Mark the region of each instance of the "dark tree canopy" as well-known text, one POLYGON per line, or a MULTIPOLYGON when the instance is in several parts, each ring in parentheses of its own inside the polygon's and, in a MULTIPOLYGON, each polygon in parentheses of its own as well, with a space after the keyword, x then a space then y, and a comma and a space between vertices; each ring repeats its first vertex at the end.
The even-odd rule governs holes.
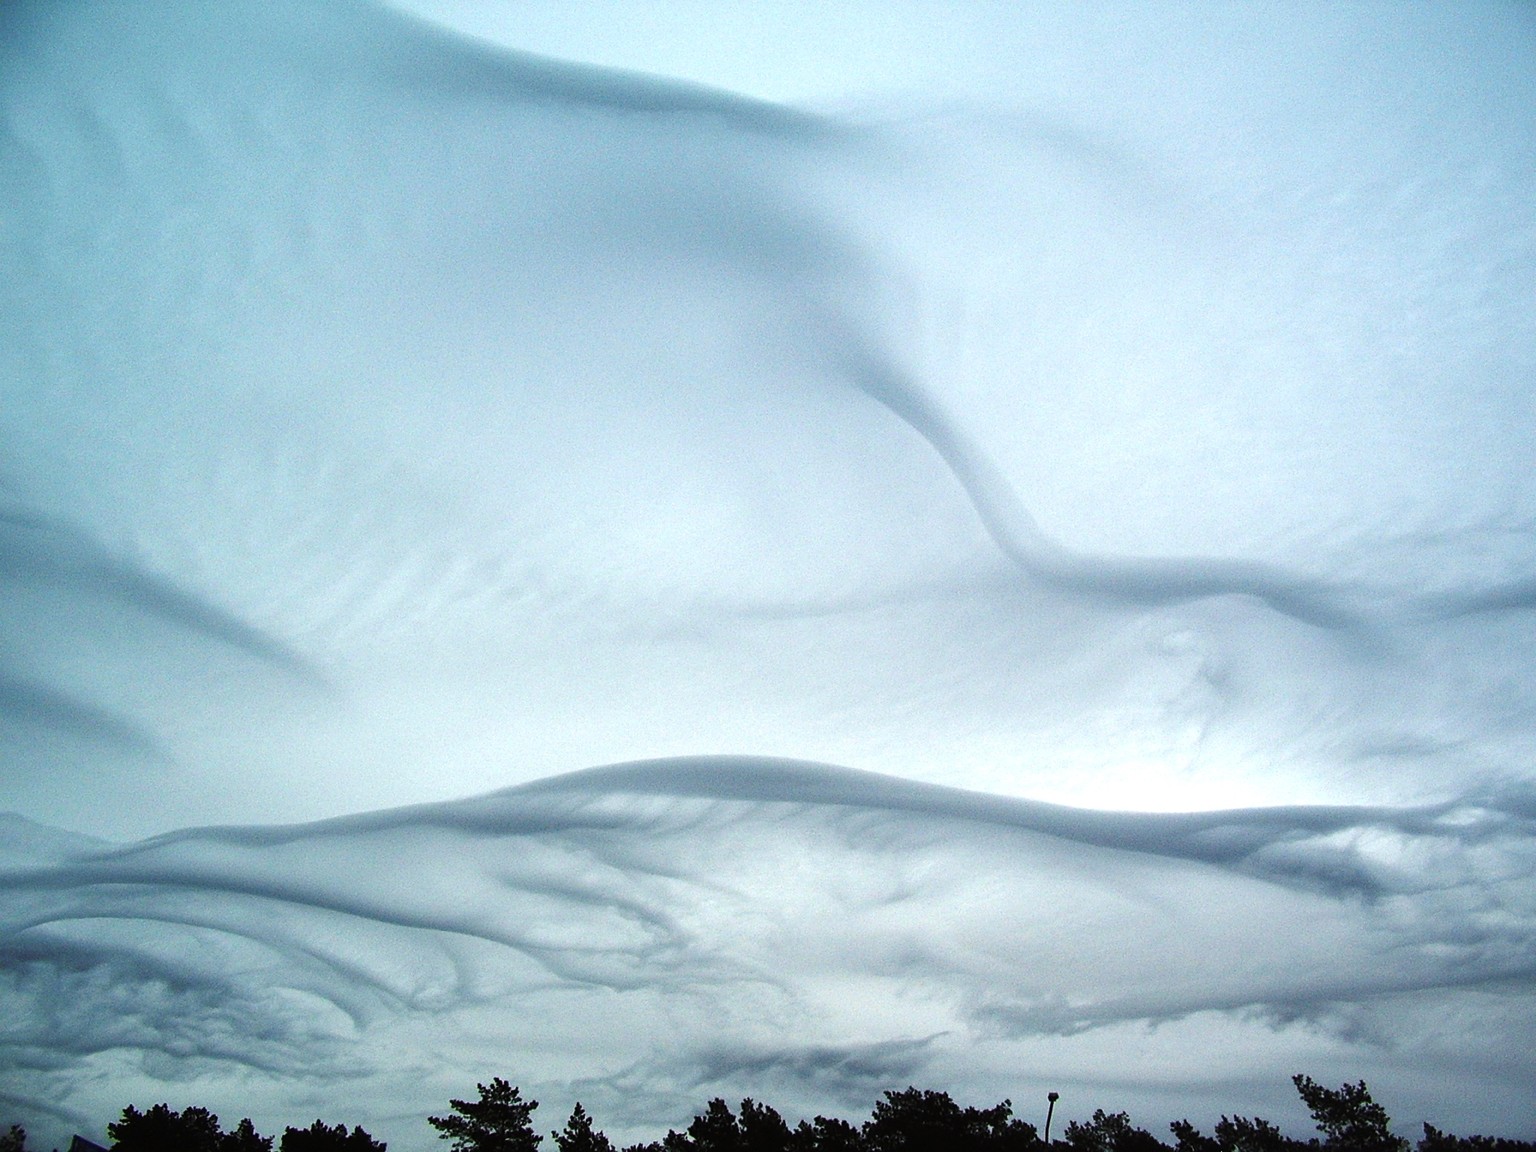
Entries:
POLYGON ((1365 1083, 1345 1084, 1336 1090, 1324 1088, 1303 1073, 1292 1077, 1295 1086, 1325 1139, 1325 1146, 1343 1152, 1407 1152, 1409 1142, 1392 1134, 1389 1127, 1390 1120, 1384 1107, 1373 1101, 1365 1083))
MULTIPOLYGON (((1172 1143, 1165 1143, 1132 1123, 1127 1113, 1096 1110, 1088 1121, 1069 1121, 1062 1139, 1044 1147, 1033 1124, 1014 1118, 1009 1099, 989 1108, 962 1107, 945 1092, 911 1088, 884 1092, 863 1124, 823 1116, 791 1126, 775 1108, 746 1097, 735 1112, 723 1098, 712 1098, 683 1131, 668 1131, 662 1140, 628 1145, 622 1152, 1410 1152, 1410 1142, 1393 1134, 1385 1107, 1375 1102, 1363 1081, 1330 1089, 1299 1073, 1291 1079, 1323 1137, 1304 1140, 1289 1137, 1262 1118, 1223 1115, 1207 1136, 1186 1119, 1171 1122, 1172 1143)), ((128 1105, 119 1121, 107 1125, 114 1152, 273 1152, 273 1140, 256 1132, 249 1118, 223 1133, 217 1116, 198 1106, 177 1112, 161 1102, 142 1112, 128 1105)), ((478 1085, 477 1101, 451 1100, 451 1115, 427 1118, 439 1137, 452 1142, 452 1152, 536 1152, 542 1139, 533 1129, 530 1116, 539 1105, 503 1078, 478 1085)), ((308 1129, 286 1128, 278 1152, 387 1152, 385 1144, 358 1127, 330 1126, 317 1119, 308 1129)), ((1536 1141, 1448 1134, 1426 1122, 1414 1152, 1536 1152, 1536 1141)), ((558 1152, 619 1152, 578 1101, 563 1129, 550 1133, 558 1152)), ((19 1125, 0 1132, 0 1152, 26 1152, 26 1133, 19 1125)), ((97 1147, 77 1136, 76 1145, 88 1149, 97 1147)))
POLYGON ((261 1136, 254 1128, 252 1121, 248 1118, 243 1118, 233 1131, 224 1134, 221 1143, 221 1152, 272 1152, 273 1138, 261 1136))
POLYGON ((1309 1146, 1303 1142, 1290 1139, 1284 1136, 1275 1125, 1257 1117, 1251 1119, 1236 1115, 1230 1118, 1224 1115, 1214 1128, 1216 1142, 1221 1152, 1289 1152, 1309 1146))
POLYGON ((738 1122, 741 1152, 782 1152, 789 1147, 792 1136, 791 1130, 779 1112, 770 1106, 755 1103, 751 1098, 744 1098, 741 1103, 738 1122))
POLYGON ((123 1108, 122 1119, 107 1126, 113 1149, 122 1152, 272 1152, 272 1139, 258 1134, 249 1118, 242 1119, 235 1129, 227 1133, 222 1132, 218 1116, 201 1107, 190 1107, 178 1112, 160 1102, 142 1113, 131 1105, 123 1108))
POLYGON ((1010 1100, 988 1109, 961 1108, 947 1093, 909 1088, 901 1092, 886 1091, 862 1129, 865 1148, 872 1152, 1007 1152, 1035 1145, 1038 1136, 1033 1125, 1013 1119, 1010 1100))
POLYGON ((166 1103, 158 1103, 142 1113, 131 1105, 124 1107, 120 1121, 108 1124, 107 1130, 116 1152, 219 1152, 223 1135, 216 1115, 201 1107, 189 1107, 180 1112, 170 1109, 166 1103))
POLYGON ((1300 1152, 1317 1149, 1317 1141, 1300 1141, 1284 1136, 1274 1124, 1262 1119, 1223 1115, 1214 1128, 1214 1136, 1209 1137, 1202 1134, 1187 1120, 1174 1121, 1170 1124, 1175 1140, 1175 1152, 1300 1152))
POLYGON ((578 1100, 563 1130, 551 1133, 559 1152, 615 1152, 614 1146, 602 1131, 595 1131, 590 1117, 578 1100))
POLYGON ((1443 1132, 1426 1122, 1423 1126, 1424 1134, 1418 1145, 1418 1152, 1536 1152, 1536 1141, 1524 1141, 1506 1138, 1498 1138, 1476 1135, 1469 1137, 1461 1137, 1443 1132))
POLYGON ((1220 1146, 1216 1140, 1203 1134, 1186 1118, 1170 1122, 1170 1129, 1174 1137, 1174 1152, 1219 1152, 1220 1146))
POLYGON ((1067 1125, 1062 1142, 1075 1152, 1155 1152, 1166 1147, 1148 1131, 1134 1126, 1125 1112, 1107 1113, 1100 1109, 1095 1111, 1090 1121, 1083 1123, 1073 1121, 1067 1125))
POLYGON ((716 1098, 709 1101, 704 1113, 697 1115, 687 1128, 688 1147, 699 1152, 740 1152, 742 1145, 742 1133, 735 1115, 723 1099, 716 1098))
POLYGON ((865 1146, 861 1129, 848 1121, 838 1118, 830 1118, 818 1115, 812 1123, 802 1121, 795 1130, 793 1152, 864 1152, 865 1146))
POLYGON ((531 1114, 539 1106, 537 1101, 523 1101, 518 1088, 498 1076, 488 1085, 478 1084, 479 1097, 478 1101, 449 1100, 453 1115, 444 1117, 430 1116, 427 1123, 438 1130, 439 1138, 452 1141, 453 1152, 534 1152, 542 1139, 532 1128, 531 1114))
POLYGON ((386 1143, 374 1139, 360 1127, 354 1127, 349 1133, 344 1123, 331 1127, 318 1118, 308 1129, 286 1128, 279 1146, 279 1152, 386 1152, 386 1143))

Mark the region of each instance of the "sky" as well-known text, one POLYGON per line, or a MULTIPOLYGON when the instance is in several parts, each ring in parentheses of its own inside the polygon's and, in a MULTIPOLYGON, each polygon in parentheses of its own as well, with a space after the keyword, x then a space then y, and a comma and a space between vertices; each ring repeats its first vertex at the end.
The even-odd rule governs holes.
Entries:
POLYGON ((1061 1091, 1058 1120, 1125 1108, 1143 1126, 1255 1113, 1307 1134, 1289 1075, 1367 1082, 1400 1124, 1531 1137, 1536 953, 1536 16, 1520 5, 561 4, 447 0, 191 0, 173 5, 22 0, 0 7, 0 1121, 24 1123, 42 1146, 102 1131, 126 1103, 200 1104, 269 1132, 319 1116, 364 1125, 400 1152, 432 1146, 423 1117, 499 1074, 541 1101, 547 1129, 579 1098, 616 1139, 654 1138, 714 1096, 766 1099, 790 1116, 864 1115, 881 1090, 919 1084, 1042 1122, 1045 1091, 1061 1091))

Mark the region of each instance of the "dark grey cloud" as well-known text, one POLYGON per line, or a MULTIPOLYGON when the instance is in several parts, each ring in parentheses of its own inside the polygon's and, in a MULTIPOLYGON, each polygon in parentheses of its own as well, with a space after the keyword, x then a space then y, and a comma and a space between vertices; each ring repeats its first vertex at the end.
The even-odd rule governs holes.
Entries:
POLYGON ((309 671, 286 646, 223 610, 175 587, 171 582, 114 557, 80 533, 40 515, 10 510, 0 512, 0 580, 11 584, 34 583, 83 595, 121 602, 125 606, 301 675, 309 671))
POLYGON ((1339 890, 1379 896, 1380 890, 1348 848, 1322 847, 1331 836, 1368 829, 1396 835, 1433 837, 1468 845, 1499 837, 1524 838, 1532 833, 1529 788, 1515 787, 1432 806, 1410 809, 1316 806, 1169 814, 1082 810, 1007 797, 973 793, 849 770, 740 757, 720 757, 601 768, 523 786, 511 795, 535 795, 590 784, 633 791, 769 802, 806 802, 906 811, 1007 825, 1098 846, 1194 860, 1251 871, 1277 882, 1307 882, 1337 873, 1339 890), (1286 847, 1296 847, 1294 873, 1287 870, 1286 847))
POLYGON ((13 722, 39 726, 56 732, 113 745, 130 753, 153 755, 155 748, 152 739, 132 723, 88 703, 41 685, 0 677, 0 713, 13 722))
POLYGON ((12 724, 41 731, 48 737, 108 746, 132 759, 163 759, 164 754, 148 725, 91 701, 86 691, 33 678, 48 675, 46 656, 39 659, 46 635, 21 605, 30 597, 52 601, 48 611, 68 629, 81 602, 102 601, 118 612, 141 616, 191 640, 220 647, 266 665, 312 689, 323 685, 313 668, 281 642, 166 579, 112 555, 83 534, 43 516, 12 509, 0 513, 0 585, 8 589, 11 611, 2 614, 16 638, 30 634, 30 643, 13 643, 0 650, 0 716, 12 724))
POLYGON ((1251 596, 1274 610, 1310 625, 1365 640, 1368 620, 1355 595, 1348 588, 1270 564, 1216 557, 1130 558, 1077 553, 1046 537, 1001 472, 925 391, 894 364, 861 348, 858 333, 834 326, 826 341, 852 383, 905 421, 929 443, 951 469, 998 548, 1019 566, 1025 576, 1053 589, 1135 605, 1153 605, 1227 595, 1251 596))

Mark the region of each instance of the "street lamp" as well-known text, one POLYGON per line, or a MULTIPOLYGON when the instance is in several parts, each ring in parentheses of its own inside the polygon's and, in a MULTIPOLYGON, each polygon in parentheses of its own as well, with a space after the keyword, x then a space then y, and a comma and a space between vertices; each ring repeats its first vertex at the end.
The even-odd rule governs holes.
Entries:
POLYGON ((1059 1098, 1059 1093, 1055 1091, 1051 1091, 1047 1093, 1048 1105, 1048 1109, 1045 1126, 1044 1142, 1049 1146, 1050 1140, 1050 1131, 1053 1112, 1055 1104, 1059 1098))

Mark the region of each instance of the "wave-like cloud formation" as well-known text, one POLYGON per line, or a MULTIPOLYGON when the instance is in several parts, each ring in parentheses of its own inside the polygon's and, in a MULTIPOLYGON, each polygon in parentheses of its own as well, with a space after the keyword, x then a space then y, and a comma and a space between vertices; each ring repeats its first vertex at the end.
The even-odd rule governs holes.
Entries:
POLYGON ((1336 1069, 1355 1061, 1391 1076, 1431 1058, 1445 1090, 1398 1087, 1401 1105, 1444 1111, 1454 1090, 1474 1084, 1480 1114, 1516 1124, 1531 1071, 1532 797, 1476 797, 1430 809, 1301 808, 1163 815, 1085 812, 797 762, 715 758, 625 765, 562 776, 478 798, 296 825, 199 828, 126 846, 80 843, 19 822, 8 829, 3 903, 13 1086, 32 1108, 59 1101, 88 1116, 141 1077, 190 1078, 230 1109, 343 1096, 413 1142, 410 1123, 459 1082, 505 1068, 559 1100, 576 1091, 630 1130, 678 1122, 700 1093, 768 1091, 802 1108, 855 1107, 889 1081, 958 1082, 974 1093, 1007 1093, 1028 1084, 1108 1082, 1160 1113, 1200 1103, 1201 1092, 1150 1066, 1151 1054, 1199 1064, 1187 1045, 1217 1046, 1229 1077, 1260 1093, 1274 1053, 1336 1069), (1483 1021, 1474 1045, 1457 1032, 1457 1016, 1483 1021))
POLYGON ((1447 54, 1421 99, 1380 103, 1419 71, 1411 53, 1370 58, 1377 86, 1350 92, 1324 49, 1302 37, 1287 63, 1376 134, 1321 138, 1264 95, 1291 24, 1228 29, 1252 74, 1172 80, 1155 58, 1123 79, 1164 93, 1164 119, 1135 119, 1120 89, 1076 112, 969 113, 857 126, 702 89, 482 48, 359 4, 299 3, 143 14, 105 3, 8 9, 1 163, 6 183, 3 612, 14 643, 0 653, 0 711, 20 812, 120 836, 222 818, 290 819, 484 790, 518 778, 649 755, 761 750, 1087 804, 1109 787, 1130 806, 1428 801, 1524 775, 1532 740, 1517 686, 1530 665, 1529 310, 1528 124, 1492 96, 1531 79, 1480 27, 1411 28, 1447 54), (1381 149, 1416 132, 1440 140, 1441 167, 1381 149), (1210 110, 1218 95, 1249 110, 1233 122, 1210 110))
POLYGON ((142 4, 0 5, 0 748, 4 842, 5 1105, 38 1124, 98 1124, 123 1103, 175 1095, 281 1124, 356 1099, 360 1119, 415 1144, 422 1114, 494 1073, 648 1132, 717 1090, 825 1112, 911 1079, 1019 1101, 1047 1080, 1106 1107, 1285 1114, 1287 1074, 1369 1076, 1398 1111, 1448 1126, 1514 1124, 1529 1068, 1536 479, 1531 374, 1536 367, 1536 30, 1524 9, 1182 13, 1101 21, 977 6, 968 68, 830 115, 474 43, 355 0, 142 4))

